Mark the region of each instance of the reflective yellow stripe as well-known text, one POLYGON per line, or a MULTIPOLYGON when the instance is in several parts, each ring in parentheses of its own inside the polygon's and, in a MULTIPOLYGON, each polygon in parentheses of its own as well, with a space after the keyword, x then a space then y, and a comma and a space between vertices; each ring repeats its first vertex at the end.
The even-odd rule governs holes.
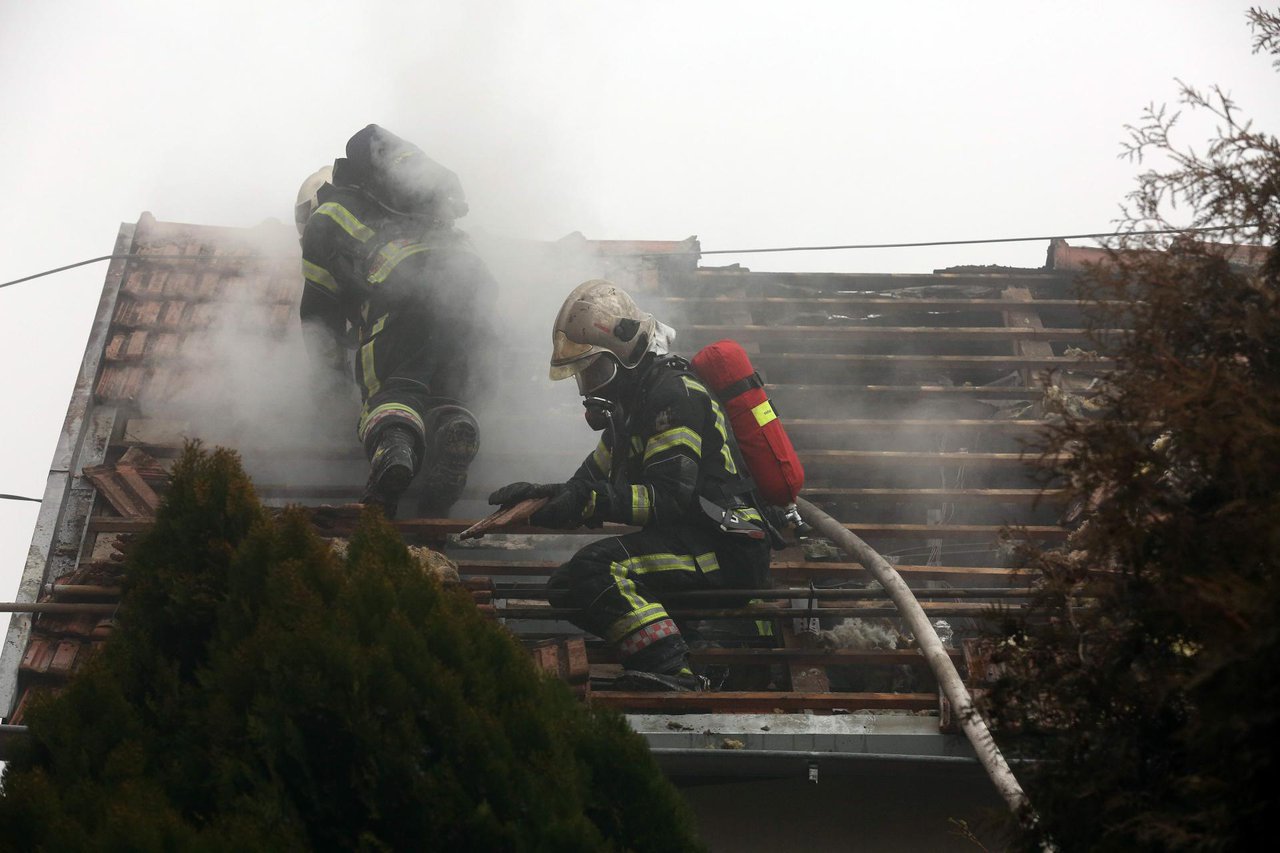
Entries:
POLYGON ((722 458, 726 471, 732 475, 737 475, 736 466, 733 460, 726 425, 726 419, 724 411, 718 400, 699 382, 688 376, 682 376, 682 380, 688 389, 702 394, 707 397, 712 409, 715 421, 715 427, 722 440, 722 458))
POLYGON ((626 567, 638 574, 646 574, 670 571, 697 571, 700 560, 709 559, 711 563, 715 563, 714 554, 709 553, 697 558, 687 555, 681 555, 670 553, 656 553, 633 557, 623 561, 626 567))
POLYGON ((777 417, 771 405, 770 401, 766 400, 764 402, 752 408, 751 411, 757 423, 761 427, 776 419, 777 417))
POLYGON ((333 294, 337 294, 339 289, 337 282, 327 270, 315 264, 303 259, 302 268, 304 279, 317 285, 333 294))
POLYGON ((640 611, 646 607, 654 607, 650 605, 639 596, 633 581, 628 576, 628 566, 621 563, 615 562, 610 564, 610 571, 615 579, 615 585, 619 592, 632 608, 633 614, 640 611))
MULTIPOLYGON (((757 635, 763 637, 772 637, 774 634, 773 621, 768 619, 758 619, 754 621, 757 635)), ((747 603, 750 605, 760 605, 764 603, 762 599, 752 599, 747 603)))
POLYGON ((649 522, 651 515, 651 504, 649 488, 643 485, 632 485, 631 490, 631 519, 633 524, 644 525, 649 522))
POLYGON ((705 574, 719 571, 720 567, 718 561, 714 552, 708 552, 693 557, 698 568, 705 574))
POLYGON ((404 240, 395 240, 388 243, 379 249, 376 261, 368 277, 369 283, 376 284, 383 282, 391 275, 397 265, 407 258, 419 253, 429 251, 430 247, 419 242, 404 240))
POLYGON ((596 492, 593 490, 590 494, 582 513, 580 517, 584 520, 592 517, 595 513, 596 509, 597 497, 596 492))
POLYGON ((375 349, 376 337, 384 327, 389 315, 384 315, 375 322, 369 334, 367 342, 360 348, 360 357, 363 383, 367 397, 374 395, 380 388, 380 382, 377 377, 375 362, 375 349))
POLYGON ((374 236, 375 232, 370 228, 359 221, 347 208, 336 202, 327 202, 316 209, 316 214, 324 215, 330 218, 352 237, 361 242, 366 242, 374 236))
POLYGON ((426 431, 421 417, 414 409, 406 405, 397 403, 384 403, 372 409, 363 411, 358 425, 357 436, 363 442, 369 429, 374 426, 376 422, 392 414, 400 415, 412 422, 419 432, 426 431))
POLYGON ((601 474, 608 474, 611 467, 611 452, 606 446, 603 437, 597 445, 593 453, 591 458, 601 474))
POLYGON ((638 436, 631 436, 631 446, 634 453, 642 453, 644 446, 644 441, 638 436))
POLYGON ((702 442, 701 436, 689 427, 677 427, 650 437, 644 450, 643 461, 647 462, 653 456, 681 445, 688 447, 693 452, 694 456, 700 458, 702 442))
POLYGON ((645 626, 670 617, 660 603, 647 604, 616 621, 607 629, 605 639, 610 642, 617 642, 624 637, 645 626))
POLYGON ((376 341, 371 339, 360 348, 360 357, 362 373, 362 382, 367 397, 374 395, 380 388, 380 383, 377 378, 375 366, 374 348, 376 341))

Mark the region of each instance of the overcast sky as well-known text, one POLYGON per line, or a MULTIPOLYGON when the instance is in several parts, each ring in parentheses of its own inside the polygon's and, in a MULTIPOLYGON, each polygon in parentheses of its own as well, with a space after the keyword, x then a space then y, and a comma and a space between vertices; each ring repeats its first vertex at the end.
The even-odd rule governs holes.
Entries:
MULTIPOLYGON (((590 238, 679 239, 697 233, 705 249, 1071 234, 1108 230, 1136 169, 1117 157, 1125 123, 1136 121, 1146 103, 1175 100, 1175 80, 1224 86, 1266 131, 1280 128, 1280 86, 1267 58, 1252 55, 1243 4, 1232 0, 1110 0, 1103 2, 697 2, 618 0, 457 0, 453 2, 27 2, 0 0, 0 281, 110 252, 119 226, 149 210, 162 220, 250 227, 271 216, 287 222, 301 179, 339 154, 352 132, 374 121, 415 142, 460 174, 472 205, 461 227, 548 240, 579 230, 590 238)), ((106 271, 97 265, 1 290, 0 493, 41 496, 106 271)), ((1040 266, 1047 245, 1035 244, 707 259, 769 269, 899 272, 970 263, 1040 266)), ((38 505, 0 500, 0 599, 11 601, 27 552, 38 505)))

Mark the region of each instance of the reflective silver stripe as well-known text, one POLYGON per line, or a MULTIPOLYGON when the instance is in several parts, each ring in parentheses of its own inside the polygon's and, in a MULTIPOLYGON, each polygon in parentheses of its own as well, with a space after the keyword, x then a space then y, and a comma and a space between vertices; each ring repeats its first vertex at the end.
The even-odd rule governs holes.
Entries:
POLYGON ((706 396, 711 405, 715 420, 715 427, 722 440, 722 457, 727 472, 735 476, 737 472, 730 447, 725 415, 722 407, 716 398, 699 382, 687 376, 681 376, 685 386, 690 390, 696 391, 706 396))
POLYGON ((696 555, 694 559, 698 567, 704 574, 719 571, 720 567, 716 556, 714 552, 707 552, 700 555, 696 555))
POLYGON ((396 240, 388 243, 379 249, 377 259, 368 277, 369 284, 377 284, 383 282, 391 275, 397 265, 407 258, 419 253, 430 251, 430 247, 419 242, 413 242, 402 240, 396 240))
POLYGON ((399 403, 386 403, 364 412, 360 419, 357 432, 358 439, 363 442, 373 428, 385 420, 394 420, 399 419, 409 421, 419 435, 425 434, 424 424, 420 415, 410 407, 399 403))
POLYGON ((714 554, 710 552, 697 558, 690 556, 671 553, 657 553, 632 557, 622 562, 629 568, 640 575, 658 572, 671 571, 696 571, 701 560, 708 558, 714 561, 714 554))
POLYGON ((375 363, 375 338, 382 330, 387 320, 390 315, 385 315, 376 321, 360 350, 360 363, 366 398, 375 394, 380 390, 380 382, 378 378, 375 363))
MULTIPOLYGON (((644 604, 631 613, 614 622, 607 630, 605 639, 610 642, 617 642, 629 634, 649 624, 669 617, 665 609, 660 603, 644 604)), ((615 562, 614 566, 619 566, 615 562)))
POLYGON ((650 437, 644 450, 643 461, 648 462, 653 456, 681 445, 685 446, 692 450, 695 457, 701 458, 702 439, 700 435, 689 427, 676 427, 650 437))
POLYGON ((616 589, 632 609, 632 614, 641 613, 656 606, 661 609, 660 605, 650 604, 640 597, 634 583, 628 576, 628 567, 621 563, 615 562, 610 564, 610 571, 614 578, 616 589))
POLYGON ((304 279, 317 285, 330 293, 337 294, 339 290, 337 282, 327 270, 303 258, 302 269, 304 279))
POLYGON ((643 526, 650 521, 652 507, 651 502, 649 487, 644 485, 632 485, 631 490, 631 509, 632 523, 643 526))
POLYGON ((359 221, 347 208, 336 202, 328 202, 323 204, 316 210, 316 214, 327 216, 340 226, 343 230, 355 239, 361 242, 366 242, 374 236, 375 232, 370 228, 359 221))

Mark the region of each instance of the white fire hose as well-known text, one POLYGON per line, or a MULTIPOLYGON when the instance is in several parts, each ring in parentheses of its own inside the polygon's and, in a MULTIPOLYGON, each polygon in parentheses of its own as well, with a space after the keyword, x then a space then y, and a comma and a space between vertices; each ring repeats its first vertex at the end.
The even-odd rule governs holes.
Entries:
POLYGON ((875 577, 888 593, 912 633, 977 756, 992 782, 1013 812, 1024 820, 1035 821, 1028 799, 973 704, 972 698, 928 618, 909 587, 895 569, 872 548, 825 512, 802 498, 796 502, 805 520, 817 531, 854 557, 875 577))

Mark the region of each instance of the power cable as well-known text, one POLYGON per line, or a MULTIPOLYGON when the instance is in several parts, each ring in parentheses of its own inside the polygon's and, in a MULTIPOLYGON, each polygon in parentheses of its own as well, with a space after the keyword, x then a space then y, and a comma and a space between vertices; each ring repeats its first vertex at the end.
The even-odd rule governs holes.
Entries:
MULTIPOLYGON (((886 243, 796 246, 664 252, 619 253, 611 257, 668 257, 682 255, 700 255, 751 254, 901 248, 913 248, 1045 241, 1059 239, 1097 239, 1139 235, 1161 235, 1202 233, 1246 229, 1256 225, 1224 225, 1192 228, 1168 229, 1137 232, 1101 232, 1097 233, 979 239, 886 243)), ((98 262, 121 259, 172 260, 193 262, 214 261, 236 262, 259 259, 266 256, 172 255, 143 255, 136 252, 101 256, 50 269, 0 284, 2 288, 98 262)))
POLYGON ((23 496, 7 494, 0 494, 0 499, 4 500, 23 501, 41 503, 42 499, 23 496))
POLYGON ((246 255, 198 255, 122 253, 101 256, 84 260, 36 273, 0 284, 0 289, 42 277, 104 261, 123 259, 134 259, 200 262, 239 262, 247 260, 258 260, 272 256, 246 255))

